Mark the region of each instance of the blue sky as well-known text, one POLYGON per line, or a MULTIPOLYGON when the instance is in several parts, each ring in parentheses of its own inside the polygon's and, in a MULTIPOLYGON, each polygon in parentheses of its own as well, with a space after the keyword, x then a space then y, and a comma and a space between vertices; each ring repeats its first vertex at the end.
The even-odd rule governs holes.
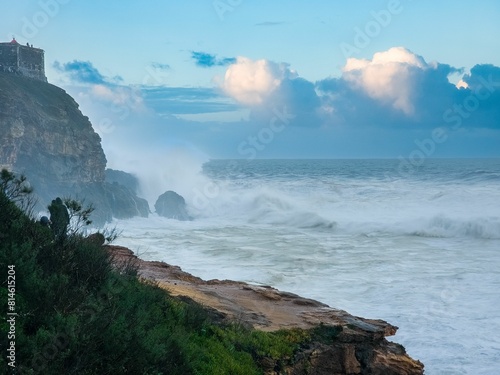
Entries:
POLYGON ((49 82, 64 88, 78 101, 100 135, 111 166, 120 167, 145 149, 155 155, 179 149, 209 158, 348 158, 385 157, 405 159, 416 165, 429 157, 500 157, 500 2, 494 0, 470 1, 391 0, 387 1, 260 1, 238 0, 174 1, 21 0, 11 1, 1 0, 0 5, 0 39, 9 41, 13 34, 21 44, 28 42, 46 51, 46 69, 49 82))

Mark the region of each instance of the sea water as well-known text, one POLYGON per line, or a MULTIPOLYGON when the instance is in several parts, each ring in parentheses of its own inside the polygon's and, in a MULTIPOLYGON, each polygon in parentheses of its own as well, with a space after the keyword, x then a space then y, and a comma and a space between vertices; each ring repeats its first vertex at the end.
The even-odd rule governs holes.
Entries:
POLYGON ((185 196, 193 221, 183 222, 159 217, 154 214, 147 218, 115 221, 122 233, 116 244, 128 246, 145 260, 158 260, 181 266, 184 270, 206 279, 229 279, 268 285, 315 299, 358 316, 383 319, 400 328, 397 335, 390 339, 405 346, 409 355, 425 363, 427 374, 485 374, 500 374, 500 159, 428 159, 421 165, 404 164, 398 160, 261 160, 245 161, 215 160, 205 163, 194 175, 191 181, 184 181, 180 193, 185 196))

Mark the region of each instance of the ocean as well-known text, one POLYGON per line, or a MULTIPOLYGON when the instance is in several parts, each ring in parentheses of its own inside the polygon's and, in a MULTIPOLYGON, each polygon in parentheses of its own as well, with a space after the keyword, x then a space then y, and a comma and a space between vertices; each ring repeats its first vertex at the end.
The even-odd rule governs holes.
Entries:
MULTIPOLYGON (((122 233, 116 243, 131 248, 143 259, 166 261, 205 279, 229 279, 268 285, 320 301, 358 316, 383 319, 399 327, 397 335, 388 339, 403 344, 410 356, 423 362, 428 375, 461 374, 499 374, 500 361, 500 159, 427 159, 419 167, 397 160, 212 160, 182 173, 182 183, 162 187, 158 194, 173 188, 185 198, 194 220, 184 222, 158 217, 117 220, 114 224, 122 233)), ((168 181, 175 181, 175 175, 169 175, 168 181)), ((154 199, 150 198, 150 206, 154 209, 154 199)))

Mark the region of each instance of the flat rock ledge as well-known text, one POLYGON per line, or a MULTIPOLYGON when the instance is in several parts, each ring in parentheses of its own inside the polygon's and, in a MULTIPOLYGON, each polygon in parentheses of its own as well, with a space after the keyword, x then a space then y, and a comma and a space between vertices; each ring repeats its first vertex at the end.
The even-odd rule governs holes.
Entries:
POLYGON ((382 320, 367 319, 354 316, 342 310, 336 309, 315 300, 304 298, 292 293, 284 292, 268 286, 258 286, 240 282, 225 280, 212 280, 206 281, 185 272, 179 267, 156 261, 145 261, 136 257, 132 251, 124 247, 107 245, 117 265, 133 261, 139 268, 139 276, 147 280, 153 280, 172 295, 187 297, 204 306, 215 310, 227 319, 267 332, 293 328, 309 329, 321 325, 341 327, 343 331, 330 343, 314 342, 298 351, 290 362, 284 366, 271 359, 263 365, 266 375, 277 374, 330 374, 413 375, 424 374, 424 364, 408 356, 403 346, 386 340, 386 337, 394 335, 398 328, 382 320))

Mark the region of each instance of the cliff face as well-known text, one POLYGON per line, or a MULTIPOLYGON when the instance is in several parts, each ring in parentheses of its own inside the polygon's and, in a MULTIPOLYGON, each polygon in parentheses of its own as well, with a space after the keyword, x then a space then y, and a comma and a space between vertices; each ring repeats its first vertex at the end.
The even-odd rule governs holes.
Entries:
MULTIPOLYGON (((101 223, 111 218, 115 206, 120 206, 115 202, 110 202, 108 197, 114 197, 113 191, 116 187, 105 182, 106 158, 102 148, 99 135, 94 131, 88 118, 81 113, 75 100, 63 90, 51 84, 7 73, 0 73, 0 168, 6 168, 25 175, 33 187, 43 206, 56 196, 69 196, 80 199, 85 198, 86 203, 93 203, 97 209, 93 219, 101 223)), ((131 191, 126 200, 136 203, 135 195, 131 191)), ((121 187, 119 195, 123 195, 121 187)))
POLYGON ((88 118, 82 115, 76 102, 63 90, 53 85, 9 74, 0 74, 0 148, 0 163, 14 170, 22 170, 28 175, 42 182, 61 181, 68 183, 88 183, 103 182, 106 159, 100 143, 100 137, 94 131, 88 118))

